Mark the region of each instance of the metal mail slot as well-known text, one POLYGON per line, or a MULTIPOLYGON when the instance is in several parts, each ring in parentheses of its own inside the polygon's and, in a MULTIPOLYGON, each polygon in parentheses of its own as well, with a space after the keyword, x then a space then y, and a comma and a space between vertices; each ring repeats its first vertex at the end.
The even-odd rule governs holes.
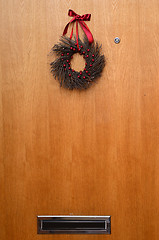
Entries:
POLYGON ((74 234, 110 234, 111 232, 111 217, 109 216, 37 216, 37 230, 38 234, 63 234, 67 233, 74 234))

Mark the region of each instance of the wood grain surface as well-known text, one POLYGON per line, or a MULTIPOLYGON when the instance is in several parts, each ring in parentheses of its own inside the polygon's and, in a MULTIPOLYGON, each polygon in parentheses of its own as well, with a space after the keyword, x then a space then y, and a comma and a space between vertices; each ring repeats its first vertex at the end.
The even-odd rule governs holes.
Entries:
POLYGON ((159 4, 158 0, 139 0, 135 1, 127 0, 71 0, 26 0, 0 0, 1 11, 0 20, 0 156, 0 240, 47 240, 51 239, 62 240, 101 240, 105 239, 116 240, 159 240, 159 223, 159 103, 159 4), (91 13, 92 17, 88 25, 92 32, 95 39, 102 44, 107 63, 102 75, 97 84, 86 91, 70 91, 60 88, 58 83, 49 72, 49 59, 48 55, 52 46, 57 43, 66 23, 71 19, 67 14, 69 7, 80 14, 91 13), (112 232, 111 236, 99 235, 37 235, 36 215, 112 215, 112 232), (113 42, 116 36, 120 37, 121 43, 117 45, 113 42))

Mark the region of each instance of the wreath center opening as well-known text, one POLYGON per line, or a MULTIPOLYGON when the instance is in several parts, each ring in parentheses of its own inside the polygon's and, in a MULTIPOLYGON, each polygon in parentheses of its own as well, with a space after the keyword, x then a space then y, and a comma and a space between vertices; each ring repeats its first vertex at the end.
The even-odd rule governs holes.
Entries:
POLYGON ((72 57, 70 64, 71 62, 71 68, 74 69, 74 70, 80 72, 78 71, 83 71, 84 70, 86 61, 85 60, 83 57, 83 55, 78 54, 80 53, 76 53, 73 55, 73 59, 72 57))

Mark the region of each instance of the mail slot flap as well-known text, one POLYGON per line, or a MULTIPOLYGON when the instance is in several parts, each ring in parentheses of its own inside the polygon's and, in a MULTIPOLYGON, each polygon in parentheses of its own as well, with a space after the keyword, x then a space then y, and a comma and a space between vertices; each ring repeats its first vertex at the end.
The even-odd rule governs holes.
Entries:
POLYGON ((110 234, 110 216, 39 216, 37 217, 38 229, 38 234, 54 234, 67 233, 96 234, 110 234))

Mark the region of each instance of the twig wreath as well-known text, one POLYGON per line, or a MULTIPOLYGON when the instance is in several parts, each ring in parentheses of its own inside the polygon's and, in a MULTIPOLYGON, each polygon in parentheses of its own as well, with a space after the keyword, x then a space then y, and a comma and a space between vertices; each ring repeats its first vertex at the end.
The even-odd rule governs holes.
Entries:
POLYGON ((70 90, 75 89, 87 89, 95 80, 101 76, 101 73, 105 65, 105 59, 104 55, 101 55, 101 46, 96 42, 94 42, 93 37, 88 27, 84 21, 89 21, 92 14, 86 14, 81 16, 77 14, 72 10, 69 10, 68 15, 73 17, 69 23, 65 27, 64 31, 59 43, 55 44, 52 49, 53 53, 57 53, 56 54, 58 58, 54 61, 50 63, 51 67, 51 71, 56 80, 57 77, 61 87, 69 88, 70 90), (84 56, 85 62, 85 67, 83 71, 82 70, 78 72, 71 68, 71 60, 76 52, 84 56), (74 24, 76 21, 76 35, 75 40, 72 39, 73 33, 73 25, 70 38, 65 36, 67 32, 69 24, 72 23, 74 24), (79 38, 78 31, 78 22, 86 35, 83 41, 79 38))

